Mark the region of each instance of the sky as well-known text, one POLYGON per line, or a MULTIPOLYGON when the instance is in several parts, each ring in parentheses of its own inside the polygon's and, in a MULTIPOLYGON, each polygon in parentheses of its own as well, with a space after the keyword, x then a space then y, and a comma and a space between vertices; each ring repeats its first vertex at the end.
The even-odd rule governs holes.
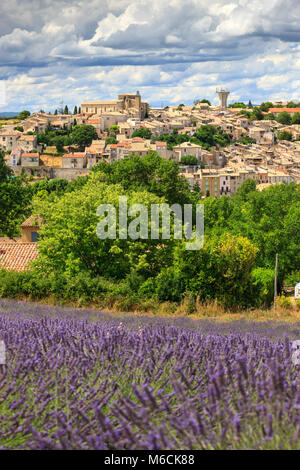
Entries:
POLYGON ((206 98, 217 104, 216 87, 227 87, 230 91, 228 102, 242 101, 256 103, 267 101, 300 99, 300 4, 299 0, 86 0, 0 0, 0 111, 41 110, 54 111, 62 101, 72 109, 86 100, 116 99, 119 93, 140 91, 142 98, 154 107, 183 103, 192 104, 194 100, 206 98))

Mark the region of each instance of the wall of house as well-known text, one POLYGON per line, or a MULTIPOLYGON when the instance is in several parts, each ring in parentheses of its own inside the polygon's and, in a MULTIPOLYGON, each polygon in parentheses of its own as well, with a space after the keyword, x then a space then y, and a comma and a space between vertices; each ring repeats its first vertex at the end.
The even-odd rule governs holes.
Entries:
POLYGON ((22 242, 32 242, 32 233, 34 232, 38 232, 39 228, 38 226, 34 227, 22 227, 22 232, 21 239, 22 237, 22 242))
POLYGON ((21 165, 25 167, 38 167, 39 165, 39 158, 37 157, 21 157, 21 165))

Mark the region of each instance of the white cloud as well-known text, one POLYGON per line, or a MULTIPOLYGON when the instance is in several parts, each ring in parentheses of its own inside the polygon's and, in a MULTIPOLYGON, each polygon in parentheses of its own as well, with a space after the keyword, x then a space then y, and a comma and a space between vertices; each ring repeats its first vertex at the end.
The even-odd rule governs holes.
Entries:
POLYGON ((97 99, 113 98, 121 91, 134 91, 139 89, 143 97, 155 105, 163 101, 178 102, 192 102, 195 97, 215 98, 215 87, 222 83, 232 90, 230 100, 240 99, 258 102, 279 95, 281 99, 296 97, 299 87, 300 52, 299 39, 300 2, 294 0, 269 0, 263 3, 259 0, 185 0, 151 0, 89 0, 2 0, 0 20, 0 75, 7 85, 8 108, 19 110, 21 105, 40 108, 39 102, 54 109, 62 98, 71 105, 78 104, 87 97, 97 99))

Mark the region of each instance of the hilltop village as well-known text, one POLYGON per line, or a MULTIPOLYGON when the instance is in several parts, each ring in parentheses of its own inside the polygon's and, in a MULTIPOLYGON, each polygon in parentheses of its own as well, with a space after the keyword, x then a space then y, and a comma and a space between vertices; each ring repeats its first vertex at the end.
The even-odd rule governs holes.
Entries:
POLYGON ((189 106, 182 104, 160 108, 150 108, 137 91, 137 94, 120 94, 116 101, 86 101, 71 114, 68 109, 52 114, 39 111, 16 122, 8 122, 0 127, 0 147, 5 153, 6 162, 17 176, 22 173, 29 175, 35 180, 43 178, 61 178, 72 179, 89 173, 92 167, 102 161, 111 163, 133 153, 143 156, 152 151, 157 152, 161 157, 177 161, 180 165, 180 171, 192 187, 198 185, 203 195, 218 196, 235 193, 247 178, 256 179, 260 188, 276 183, 300 182, 300 113, 300 108, 288 106, 286 102, 270 103, 270 107, 238 106, 227 107, 226 101, 220 99, 220 106, 211 106, 208 100, 196 100, 194 104, 189 106), (287 119, 278 119, 278 115, 287 117, 287 119))

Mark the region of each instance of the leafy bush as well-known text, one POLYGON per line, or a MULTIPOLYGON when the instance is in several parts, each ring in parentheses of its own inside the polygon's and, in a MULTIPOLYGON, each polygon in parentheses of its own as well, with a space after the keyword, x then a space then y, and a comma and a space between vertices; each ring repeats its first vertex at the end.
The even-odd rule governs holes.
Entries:
POLYGON ((251 296, 254 301, 256 306, 262 306, 267 307, 271 305, 273 301, 274 297, 274 272, 272 269, 264 268, 255 268, 251 274, 250 288, 251 296))
POLYGON ((176 302, 181 300, 184 289, 184 283, 180 271, 172 267, 163 269, 157 277, 156 282, 156 288, 155 290, 159 300, 162 301, 174 301, 176 302))
POLYGON ((286 297, 283 295, 282 295, 276 299, 277 304, 281 307, 283 308, 290 309, 292 306, 292 302, 290 297, 286 297))

